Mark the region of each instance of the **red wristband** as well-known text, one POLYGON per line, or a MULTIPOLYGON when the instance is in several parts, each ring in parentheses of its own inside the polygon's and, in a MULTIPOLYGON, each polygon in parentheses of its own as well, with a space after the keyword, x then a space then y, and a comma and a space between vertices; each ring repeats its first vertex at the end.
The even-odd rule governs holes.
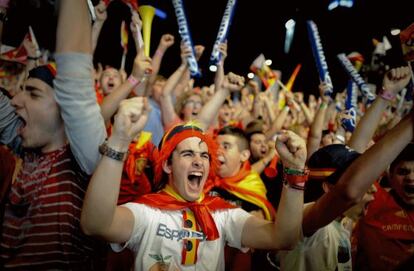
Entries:
POLYGON ((388 101, 392 101, 395 100, 396 96, 396 94, 388 90, 384 89, 384 88, 383 86, 380 92, 380 96, 384 99, 388 101))
POLYGON ((309 171, 310 170, 306 169, 302 172, 297 171, 297 173, 296 174, 296 170, 285 169, 284 172, 283 177, 285 185, 286 184, 290 187, 294 189, 303 190, 305 189, 305 185, 308 179, 309 175, 309 171))

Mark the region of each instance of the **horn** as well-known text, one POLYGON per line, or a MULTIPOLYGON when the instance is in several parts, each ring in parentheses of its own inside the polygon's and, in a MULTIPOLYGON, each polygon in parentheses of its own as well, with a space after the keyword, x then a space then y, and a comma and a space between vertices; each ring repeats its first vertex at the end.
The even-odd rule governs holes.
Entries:
POLYGON ((152 21, 155 14, 155 8, 149 5, 143 5, 138 8, 138 11, 142 20, 143 34, 144 43, 145 47, 145 54, 148 58, 150 55, 150 45, 151 33, 152 21))

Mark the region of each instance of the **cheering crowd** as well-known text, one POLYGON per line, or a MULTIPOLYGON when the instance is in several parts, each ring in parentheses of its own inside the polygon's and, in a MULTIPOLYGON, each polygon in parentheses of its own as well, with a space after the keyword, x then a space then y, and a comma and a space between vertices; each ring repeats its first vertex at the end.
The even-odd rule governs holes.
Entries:
MULTIPOLYGON (((158 74, 164 55, 178 38, 164 33, 152 58, 145 54, 145 45, 138 39, 142 22, 137 12, 132 10, 131 27, 137 50, 131 74, 113 67, 93 67, 93 53, 111 1, 101 1, 95 8, 96 20, 92 23, 86 0, 60 0, 54 60, 42 58, 33 38, 23 43, 27 53, 24 67, 11 78, 2 81, 0 98, 0 269, 5 270, 357 270, 412 270, 414 265, 414 116, 412 100, 404 98, 413 96, 412 71, 408 65, 387 70, 370 101, 362 95, 356 99, 354 111, 349 110, 350 92, 340 90, 332 94, 329 82, 321 82, 318 96, 261 86, 258 82, 224 70, 227 53, 227 42, 218 44, 221 57, 211 86, 194 87, 189 60, 193 54, 197 61, 203 54, 204 46, 181 43, 181 64, 168 78, 158 74)), ((0 1, 0 13, 7 13, 8 1, 0 1)), ((0 18, 0 32, 4 23, 0 18)))

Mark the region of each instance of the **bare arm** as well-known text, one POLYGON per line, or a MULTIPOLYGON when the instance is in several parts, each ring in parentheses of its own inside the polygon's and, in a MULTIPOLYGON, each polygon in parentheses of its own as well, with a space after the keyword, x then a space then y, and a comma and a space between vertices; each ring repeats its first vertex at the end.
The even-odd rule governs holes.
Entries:
MULTIPOLYGON (((242 242, 243 246, 254 248, 269 249, 289 249, 295 246, 299 239, 301 228, 303 208, 303 190, 292 189, 289 185, 284 185, 280 202, 275 222, 268 222, 258 218, 252 217, 247 220, 242 233, 242 242)), ((285 167, 300 170, 304 170, 306 157, 306 148, 304 140, 297 135, 290 131, 286 131, 279 136, 276 145, 277 150, 285 167)))
POLYGON ((304 210, 303 231, 305 235, 309 235, 324 226, 328 224, 350 207, 360 201, 364 194, 370 187, 373 182, 384 172, 389 165, 413 138, 413 125, 411 116, 409 116, 393 129, 388 132, 380 141, 375 144, 353 162, 341 176, 338 182, 333 189, 326 193, 312 205, 304 210))
POLYGON ((288 116, 290 110, 289 106, 285 105, 285 107, 280 112, 271 126, 265 133, 266 137, 268 140, 272 139, 275 134, 279 132, 282 128, 287 116, 288 116))
POLYGON ((214 95, 203 107, 197 119, 200 123, 201 127, 205 130, 207 130, 213 121, 217 113, 227 97, 229 96, 232 91, 239 91, 244 84, 244 78, 233 73, 229 73, 225 78, 220 88, 216 91, 214 95))
POLYGON ((174 104, 172 98, 172 93, 182 75, 184 74, 187 69, 187 62, 186 57, 190 54, 192 49, 186 47, 182 43, 181 48, 181 58, 182 62, 178 69, 170 76, 164 86, 160 100, 162 119, 164 127, 169 127, 175 120, 179 118, 174 108, 174 104))
MULTIPOLYGON (((348 145, 352 148, 359 152, 364 152, 373 136, 381 119, 382 113, 386 108, 390 101, 385 99, 378 95, 376 99, 372 105, 367 110, 364 115, 359 122, 352 136, 348 145)), ((395 68, 386 73, 383 80, 383 88, 388 91, 394 93, 395 95, 407 85, 410 79, 410 72, 408 67, 402 67, 398 68, 395 68)))
POLYGON ((322 130, 323 132, 325 118, 329 102, 331 97, 324 94, 329 90, 329 86, 325 83, 322 82, 319 86, 320 94, 321 99, 322 97, 322 102, 316 114, 311 126, 309 135, 307 141, 307 156, 308 154, 307 161, 311 155, 319 149, 322 136, 322 130))
POLYGON ((147 85, 146 96, 150 96, 153 83, 154 83, 159 71, 163 57, 168 48, 172 46, 174 43, 174 36, 169 34, 164 34, 162 36, 156 51, 153 56, 152 61, 152 73, 149 77, 149 81, 147 85))
MULTIPOLYGON (((122 84, 109 95, 105 97, 101 106, 101 113, 104 118, 105 122, 109 121, 118 108, 120 103, 123 99, 127 98, 130 93, 137 85, 132 83, 130 80, 127 80, 122 84)), ((144 76, 144 72, 151 67, 151 58, 144 56, 144 50, 140 50, 134 61, 134 64, 131 76, 136 79, 140 82, 144 76)))
MULTIPOLYGON (((84 232, 89 235, 99 236, 109 242, 123 243, 129 240, 134 226, 134 217, 131 211, 124 207, 117 206, 117 202, 120 186, 121 178, 123 167, 123 162, 104 156, 103 156, 89 183, 83 204, 81 216, 81 225, 84 232)), ((118 112, 115 117, 115 122, 113 128, 113 132, 107 143, 109 147, 119 152, 126 152, 131 141, 144 127, 148 117, 148 108, 145 97, 136 97, 134 98, 122 101, 118 112)))
MULTIPOLYGON (((185 71, 181 76, 176 86, 173 91, 175 97, 178 97, 188 89, 190 89, 191 91, 194 81, 195 80, 190 81, 191 79, 191 74, 189 68, 187 67, 185 71)), ((198 62, 204 51, 205 47, 201 45, 194 45, 195 57, 198 62)))

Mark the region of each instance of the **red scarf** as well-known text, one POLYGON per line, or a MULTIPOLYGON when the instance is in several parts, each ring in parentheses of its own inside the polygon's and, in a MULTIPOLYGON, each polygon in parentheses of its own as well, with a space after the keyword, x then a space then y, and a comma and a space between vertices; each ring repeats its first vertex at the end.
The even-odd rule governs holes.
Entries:
POLYGON ((207 240, 215 240, 219 238, 219 234, 214 220, 211 214, 211 211, 223 210, 236 207, 218 197, 206 196, 201 196, 199 202, 190 202, 186 201, 169 186, 167 184, 167 187, 157 193, 144 195, 134 202, 145 204, 145 205, 163 210, 174 211, 189 209, 194 213, 196 220, 203 232, 207 236, 207 240))
POLYGON ((209 179, 205 186, 204 192, 207 193, 215 187, 224 189, 238 197, 255 205, 263 209, 265 216, 267 220, 274 220, 276 212, 271 204, 267 199, 266 194, 266 189, 260 177, 256 172, 252 171, 249 162, 244 162, 244 163, 238 173, 234 176, 225 178, 221 178, 217 176, 214 180, 209 179))

